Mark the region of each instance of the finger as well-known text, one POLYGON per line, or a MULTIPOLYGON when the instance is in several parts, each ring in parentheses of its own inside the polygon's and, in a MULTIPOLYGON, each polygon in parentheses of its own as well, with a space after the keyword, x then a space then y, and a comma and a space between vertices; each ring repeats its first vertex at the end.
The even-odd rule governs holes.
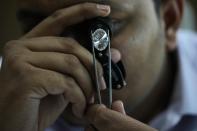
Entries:
POLYGON ((93 86, 91 77, 86 69, 79 60, 76 56, 69 54, 58 53, 52 52, 33 52, 31 56, 28 61, 34 66, 39 68, 51 70, 57 72, 68 75, 74 79, 82 90, 86 97, 87 101, 91 101, 90 100, 93 95, 93 86))
POLYGON ((117 131, 121 131, 123 128, 124 130, 125 131, 130 131, 134 130, 141 131, 154 131, 156 130, 152 128, 147 125, 144 124, 128 116, 122 114, 116 111, 111 110, 101 105, 93 105, 93 106, 89 108, 86 114, 86 116, 89 122, 95 126, 98 130, 107 131, 112 131, 110 130, 117 131))
POLYGON ((26 78, 29 83, 28 85, 31 85, 31 89, 32 88, 30 92, 31 98, 36 99, 41 99, 47 96, 48 95, 64 95, 65 101, 68 101, 73 104, 72 105, 74 115, 78 116, 76 117, 81 117, 84 113, 85 108, 86 104, 86 100, 82 90, 80 88, 74 79, 66 75, 63 75, 59 73, 52 71, 35 67, 31 65, 29 65, 30 70, 33 70, 29 73, 31 73, 31 76, 27 78, 26 78))
MULTIPOLYGON (((72 54, 77 57, 87 70, 90 74, 93 80, 95 79, 94 72, 93 61, 92 54, 86 49, 78 43, 78 42, 71 38, 52 37, 44 37, 40 38, 35 38, 27 40, 23 40, 23 41, 20 45, 25 47, 34 52, 56 52, 68 54, 72 54)), ((98 77, 100 82, 103 83, 102 80, 103 82, 102 76, 103 78, 103 70, 101 65, 98 61, 97 63, 98 77)), ((105 84, 101 84, 104 86, 105 86, 105 84)), ((101 88, 104 89, 106 88, 101 88)))
POLYGON ((121 113, 125 115, 126 115, 125 108, 124 110, 124 105, 122 101, 116 101, 112 103, 112 109, 121 113))
POLYGON ((68 106, 69 102, 67 99, 66 101, 63 95, 49 95, 45 97, 45 98, 40 101, 39 112, 40 116, 39 114, 39 131, 44 131, 46 127, 48 127, 53 124, 55 120, 57 120, 59 116, 63 113, 67 106, 68 106))
POLYGON ((111 48, 111 53, 112 61, 115 63, 119 62, 121 60, 121 56, 120 51, 116 50, 118 49, 111 48))
POLYGON ((22 38, 26 38, 34 37, 47 36, 52 36, 60 34, 64 29, 66 27, 79 23, 88 19, 89 19, 100 16, 103 17, 109 15, 110 11, 110 7, 106 5, 102 5, 94 3, 81 3, 83 4, 78 4, 67 8, 61 9, 57 11, 53 14, 47 18, 38 25, 31 31, 22 38))

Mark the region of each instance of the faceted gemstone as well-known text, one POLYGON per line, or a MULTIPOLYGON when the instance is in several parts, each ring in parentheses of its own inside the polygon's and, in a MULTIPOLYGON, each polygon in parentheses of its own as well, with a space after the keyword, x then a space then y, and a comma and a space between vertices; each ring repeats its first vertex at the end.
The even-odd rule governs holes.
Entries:
POLYGON ((108 35, 105 30, 101 29, 97 29, 92 35, 92 39, 94 46, 98 51, 102 51, 106 49, 109 43, 109 40, 108 35))

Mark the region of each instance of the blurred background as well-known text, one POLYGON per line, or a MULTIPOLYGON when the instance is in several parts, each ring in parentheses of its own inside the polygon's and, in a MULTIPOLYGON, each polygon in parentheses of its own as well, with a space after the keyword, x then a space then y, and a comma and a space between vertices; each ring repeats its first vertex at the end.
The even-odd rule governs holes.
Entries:
MULTIPOLYGON (((0 47, 0 53, 3 51, 1 50, 3 46, 7 41, 19 38, 21 36, 22 32, 20 29, 20 25, 18 21, 17 22, 16 13, 15 15, 17 8, 16 1, 14 0, 1 0, 0 9, 0 47)), ((182 28, 190 30, 197 30, 197 23, 196 25, 197 19, 197 0, 187 0, 185 3, 185 9, 184 18, 182 24, 182 28)))

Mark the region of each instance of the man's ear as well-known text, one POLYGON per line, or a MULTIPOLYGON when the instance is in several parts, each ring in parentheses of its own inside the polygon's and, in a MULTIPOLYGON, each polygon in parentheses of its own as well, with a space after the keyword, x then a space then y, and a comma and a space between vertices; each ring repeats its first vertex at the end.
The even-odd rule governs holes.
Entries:
POLYGON ((176 47, 176 33, 180 25, 182 19, 183 13, 183 4, 184 4, 183 0, 166 0, 168 1, 164 4, 163 9, 163 13, 165 25, 165 32, 167 40, 166 43, 167 49, 170 51, 174 50, 176 47))

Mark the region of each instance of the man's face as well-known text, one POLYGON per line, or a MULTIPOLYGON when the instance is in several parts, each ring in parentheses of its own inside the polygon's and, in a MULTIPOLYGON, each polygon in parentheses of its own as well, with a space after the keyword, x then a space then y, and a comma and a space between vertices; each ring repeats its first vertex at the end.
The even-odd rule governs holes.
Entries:
MULTIPOLYGON (((113 22, 116 31, 115 35, 112 39, 112 48, 118 49, 120 52, 122 57, 121 59, 125 67, 127 75, 126 79, 127 83, 127 87, 126 87, 121 90, 114 90, 113 95, 114 99, 119 99, 123 101, 125 105, 127 111, 131 111, 136 106, 140 104, 148 95, 156 85, 159 79, 162 74, 163 67, 165 59, 165 36, 164 29, 162 25, 162 15, 160 19, 157 14, 155 9, 155 5, 153 0, 110 0, 111 9, 111 13, 110 18, 113 22)), ((54 1, 42 0, 20 0, 22 7, 31 10, 38 10, 44 14, 50 15, 53 12, 61 8, 65 8, 81 2, 99 2, 96 0, 58 0, 54 1)))

